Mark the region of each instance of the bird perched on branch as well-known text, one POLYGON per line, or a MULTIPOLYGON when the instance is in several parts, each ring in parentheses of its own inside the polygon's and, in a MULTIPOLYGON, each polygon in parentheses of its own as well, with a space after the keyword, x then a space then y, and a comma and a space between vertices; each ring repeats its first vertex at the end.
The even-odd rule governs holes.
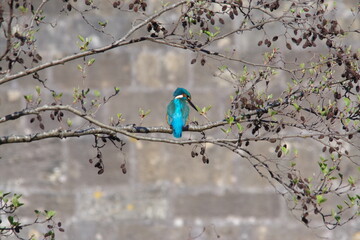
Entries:
POLYGON ((185 126, 188 119, 189 113, 189 109, 188 102, 197 112, 197 108, 195 106, 191 101, 191 95, 186 89, 182 88, 178 88, 173 92, 174 99, 168 104, 167 109, 167 118, 168 124, 172 127, 173 131, 173 136, 176 138, 180 138, 182 135, 182 131, 184 126, 185 126))

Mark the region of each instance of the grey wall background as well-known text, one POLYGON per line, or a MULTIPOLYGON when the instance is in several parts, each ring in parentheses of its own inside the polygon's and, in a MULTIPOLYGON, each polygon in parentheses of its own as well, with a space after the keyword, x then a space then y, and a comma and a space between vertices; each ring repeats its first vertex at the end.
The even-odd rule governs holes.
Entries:
MULTIPOLYGON (((0 189, 21 193, 27 208, 21 213, 27 220, 34 219, 33 209, 52 209, 58 212, 57 219, 62 221, 66 233, 57 234, 57 239, 178 239, 217 239, 217 234, 222 239, 316 239, 323 237, 330 239, 360 239, 360 225, 356 220, 332 232, 322 228, 310 229, 295 219, 289 211, 283 198, 277 194, 271 186, 254 171, 249 163, 228 151, 208 145, 209 165, 204 165, 201 160, 190 156, 191 147, 130 141, 126 139, 127 144, 122 152, 109 145, 103 149, 105 169, 104 175, 97 175, 97 170, 87 161, 97 154, 92 147, 93 137, 85 137, 80 139, 55 139, 32 143, 0 146, 0 189), (128 172, 125 176, 119 168, 125 156, 128 172)), ((190 66, 190 60, 194 57, 192 53, 143 42, 95 56, 96 62, 87 72, 85 80, 76 68, 82 61, 77 61, 42 71, 40 75, 48 79, 48 85, 64 93, 64 103, 72 103, 71 93, 74 87, 97 89, 104 95, 112 93, 114 85, 121 88, 120 94, 96 114, 97 119, 107 123, 110 117, 121 111, 127 123, 139 123, 138 108, 151 109, 151 114, 143 121, 145 126, 166 126, 166 105, 171 99, 173 90, 178 86, 183 86, 191 92, 194 102, 200 106, 212 105, 209 115, 210 120, 218 120, 224 116, 232 89, 228 83, 212 76, 219 63, 211 60, 202 68, 199 63, 190 66)), ((58 14, 59 2, 47 4, 48 20, 57 20, 57 28, 46 27, 39 32, 38 45, 45 61, 61 57, 76 51, 77 34, 93 37, 92 47, 103 45, 105 40, 87 26, 79 16, 72 13, 67 17, 58 14)), ((33 87, 39 84, 28 76, 2 86, 0 90, 0 116, 25 107, 22 95, 36 92, 33 87)), ((124 34, 129 27, 130 15, 120 14, 107 5, 90 20, 99 21, 105 14, 110 21, 107 30, 116 36, 124 34)), ((262 38, 255 34, 246 38, 240 35, 219 42, 217 47, 230 49, 241 44, 244 58, 259 57, 257 53, 263 49, 254 47, 254 38, 262 38)), ((28 118, 17 122, 11 122, 1 125, 1 135, 28 133, 39 129, 36 124, 30 124, 28 118)), ((273 150, 259 145, 254 147, 265 154, 273 150)), ((45 119, 45 128, 61 126, 45 119)), ((307 157, 314 157, 311 146, 305 146, 307 157)), ((44 229, 30 228, 29 234, 36 234, 44 229)), ((206 121, 192 112, 191 119, 195 117, 201 122, 206 121)), ((149 9, 154 9, 158 1, 152 1, 149 9)), ((311 173, 311 163, 303 163, 311 173)), ((349 3, 339 1, 338 8, 349 3)), ((242 65, 233 65, 235 69, 241 69, 242 65)), ((185 133, 185 138, 196 134, 185 133)), ((43 98, 50 99, 44 92, 43 98)), ((297 55, 296 49, 291 53, 297 55)))

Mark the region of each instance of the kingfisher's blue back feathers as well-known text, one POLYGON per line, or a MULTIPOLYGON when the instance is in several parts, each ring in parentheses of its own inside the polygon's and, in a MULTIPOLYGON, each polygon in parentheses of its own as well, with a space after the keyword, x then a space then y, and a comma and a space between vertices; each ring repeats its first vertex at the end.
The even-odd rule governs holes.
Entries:
POLYGON ((182 136, 182 130, 183 128, 186 124, 189 114, 189 107, 187 102, 187 98, 191 96, 189 92, 185 89, 183 88, 177 88, 174 92, 173 97, 174 95, 174 99, 168 104, 167 109, 167 118, 168 124, 172 126, 173 132, 174 137, 179 138, 182 136))

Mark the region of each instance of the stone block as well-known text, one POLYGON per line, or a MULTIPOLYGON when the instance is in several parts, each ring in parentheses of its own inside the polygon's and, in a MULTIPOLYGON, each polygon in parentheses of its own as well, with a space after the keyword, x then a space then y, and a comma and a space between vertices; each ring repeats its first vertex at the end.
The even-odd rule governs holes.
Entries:
MULTIPOLYGON (((234 181, 237 187, 241 189, 247 189, 250 191, 272 190, 274 188, 270 184, 268 180, 260 175, 253 166, 247 159, 242 158, 238 156, 235 161, 236 161, 234 169, 235 174, 234 175, 234 181)), ((268 176, 268 174, 264 171, 261 172, 266 176, 268 176)))
POLYGON ((160 79, 162 83, 161 85, 168 88, 173 88, 174 90, 178 87, 184 86, 188 86, 189 82, 189 68, 190 60, 187 53, 182 50, 168 50, 164 47, 163 47, 160 59, 160 63, 161 69, 160 79))
POLYGON ((174 211, 174 215, 187 218, 218 218, 220 217, 225 218, 231 216, 243 218, 272 219, 276 218, 280 216, 280 205, 279 198, 276 194, 270 193, 241 193, 225 192, 222 194, 205 193, 201 193, 192 195, 188 194, 182 194, 176 197, 173 201, 174 211))
MULTIPOLYGON (((302 226, 299 222, 295 222, 296 226, 288 222, 283 224, 282 223, 272 224, 261 224, 253 227, 252 232, 252 239, 280 240, 287 239, 301 240, 302 239, 311 239, 315 240, 321 238, 333 239, 332 236, 332 232, 325 229, 315 229, 307 228, 306 226, 302 226)), ((339 238, 334 238, 337 239, 339 238)))
POLYGON ((197 219, 193 222, 189 222, 188 235, 193 237, 196 236, 196 239, 232 239, 237 240, 260 239, 264 240, 301 239, 317 239, 322 237, 334 240, 332 232, 325 229, 321 229, 307 228, 306 226, 302 226, 296 221, 289 220, 284 225, 279 218, 268 220, 253 221, 242 220, 238 218, 230 217, 229 218, 223 219, 209 220, 197 219))
POLYGON ((185 239, 188 235, 187 234, 187 229, 177 228, 171 227, 166 224, 159 224, 147 223, 143 224, 139 223, 137 224, 117 223, 117 233, 118 233, 117 237, 123 239, 131 239, 138 240, 147 239, 151 240, 162 239, 166 236, 166 239, 173 240, 181 239, 185 239))
POLYGON ((94 64, 88 68, 88 74, 87 83, 90 88, 99 90, 104 89, 113 89, 113 87, 118 87, 122 88, 130 86, 132 79, 132 70, 131 57, 129 53, 125 51, 118 51, 115 53, 109 52, 95 56, 94 55, 95 60, 94 64))
POLYGON ((135 240, 150 239, 148 240, 163 239, 165 235, 167 240, 172 240, 181 239, 185 239, 188 235, 187 236, 188 229, 173 228, 163 224, 145 223, 129 223, 129 221, 115 221, 110 224, 109 223, 99 222, 89 220, 87 221, 82 221, 72 225, 67 233, 70 236, 79 240, 84 240, 96 238, 97 239, 107 239, 111 240, 116 239, 130 239, 135 240))
POLYGON ((216 223, 209 224, 209 226, 204 226, 205 228, 203 239, 229 239, 240 240, 255 239, 252 235, 252 226, 247 224, 239 224, 238 219, 231 218, 227 218, 229 219, 224 221, 218 224, 216 223))
POLYGON ((114 190, 108 189, 103 184, 103 188, 95 189, 88 189, 85 191, 78 192, 78 201, 82 203, 77 208, 78 212, 77 217, 80 220, 85 220, 90 219, 105 222, 110 222, 123 220, 126 221, 142 221, 146 220, 151 221, 163 221, 167 219, 169 214, 169 202, 166 193, 153 188, 151 189, 138 188, 130 191, 127 187, 112 189, 114 190))
POLYGON ((48 192, 39 192, 31 193, 27 194, 21 198, 25 205, 18 211, 19 217, 26 217, 30 219, 35 219, 36 217, 34 210, 44 211, 45 210, 51 210, 56 211, 55 220, 58 221, 64 222, 68 219, 75 214, 76 208, 76 202, 75 195, 71 193, 62 192, 54 191, 48 192))
POLYGON ((174 184, 180 187, 186 187, 191 188, 203 186, 212 186, 228 188, 232 186, 234 178, 235 172, 233 171, 234 167, 233 156, 231 152, 221 151, 214 146, 208 144, 207 147, 206 154, 210 160, 210 164, 204 164, 200 155, 195 158, 191 158, 191 152, 195 147, 197 152, 200 152, 200 147, 190 146, 166 145, 160 146, 156 143, 138 143, 136 146, 137 172, 139 181, 144 184, 154 184, 169 183, 174 184))
POLYGON ((69 227, 65 229, 65 233, 69 238, 70 239, 85 240, 92 239, 117 239, 117 227, 115 224, 111 224, 105 223, 101 221, 100 222, 91 220, 92 219, 85 220, 81 219, 81 220, 76 219, 73 223, 69 225, 69 227))
POLYGON ((138 54, 136 59, 135 62, 134 69, 136 76, 137 83, 147 88, 152 88, 159 89, 163 87, 163 82, 161 78, 160 53, 155 53, 148 50, 143 50, 138 54))
POLYGON ((166 147, 160 145, 156 143, 146 142, 135 142, 136 149, 135 153, 136 165, 136 178, 144 184, 159 183, 166 181, 168 181, 167 177, 172 169, 167 169, 166 166, 168 166, 168 160, 165 156, 166 152, 166 147))
POLYGON ((0 170, 0 182, 4 183, 10 189, 17 187, 22 187, 25 195, 32 187, 44 189, 59 189, 66 180, 67 161, 64 157, 62 143, 58 140, 50 139, 48 140, 43 140, 40 142, 25 143, 8 145, 1 145, 1 159, 3 167, 0 170), (18 151, 20 147, 22 151, 18 151))

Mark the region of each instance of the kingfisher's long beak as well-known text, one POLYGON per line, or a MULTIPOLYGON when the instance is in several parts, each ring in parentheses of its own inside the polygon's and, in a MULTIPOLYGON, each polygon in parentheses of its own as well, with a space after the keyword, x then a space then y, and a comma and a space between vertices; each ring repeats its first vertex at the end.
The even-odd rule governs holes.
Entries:
POLYGON ((198 113, 198 110, 194 104, 192 103, 190 98, 188 96, 187 100, 191 107, 193 107, 198 113))

